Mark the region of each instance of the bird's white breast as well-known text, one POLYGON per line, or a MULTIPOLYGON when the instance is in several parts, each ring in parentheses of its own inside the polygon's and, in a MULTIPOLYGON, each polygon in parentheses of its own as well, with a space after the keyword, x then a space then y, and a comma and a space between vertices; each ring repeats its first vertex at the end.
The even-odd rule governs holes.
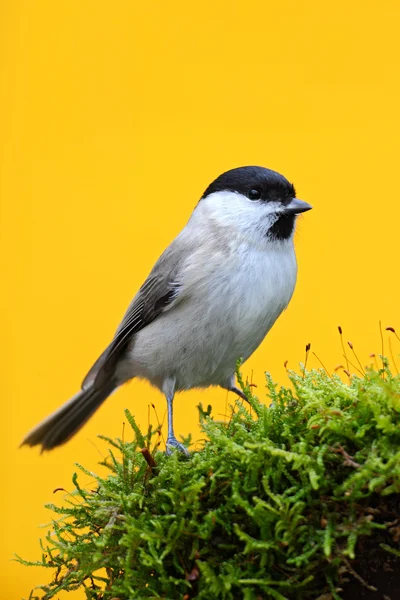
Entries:
POLYGON ((164 378, 175 377, 177 390, 214 385, 224 385, 227 379, 234 374, 236 362, 239 358, 246 360, 259 345, 280 314, 288 304, 294 289, 297 268, 292 240, 281 243, 250 245, 245 240, 232 239, 223 241, 213 253, 200 249, 190 257, 182 274, 183 287, 181 301, 138 333, 131 353, 132 367, 136 376, 144 377, 160 388, 164 378))
POLYGON ((266 250, 248 245, 244 243, 238 246, 225 268, 230 274, 225 285, 216 286, 214 306, 218 306, 221 322, 225 322, 225 327, 229 340, 224 349, 220 348, 221 364, 221 371, 225 369, 225 365, 232 365, 240 358, 246 360, 254 351, 264 338, 278 317, 288 304, 292 296, 295 284, 297 269, 295 256, 292 243, 288 242, 282 248, 282 244, 272 246, 266 250))
POLYGON ((296 262, 292 242, 272 246, 267 251, 245 245, 239 246, 236 267, 232 269, 231 288, 228 293, 232 295, 233 318, 235 318, 237 346, 241 351, 241 356, 245 359, 255 350, 282 311, 286 308, 292 296, 295 284, 297 271, 296 262))

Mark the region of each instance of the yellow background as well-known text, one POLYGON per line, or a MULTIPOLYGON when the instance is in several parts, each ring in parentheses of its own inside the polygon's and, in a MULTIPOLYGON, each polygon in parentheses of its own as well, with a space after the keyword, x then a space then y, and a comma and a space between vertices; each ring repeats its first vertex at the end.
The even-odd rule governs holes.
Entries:
MULTIPOLYGON (((292 303, 258 351, 245 366, 243 374, 253 377, 262 395, 266 368, 282 383, 286 380, 283 361, 294 367, 302 359, 308 341, 329 369, 342 361, 337 325, 341 324, 365 364, 371 351, 380 351, 379 318, 385 326, 398 324, 398 298, 400 86, 399 75, 399 4, 397 0, 322 2, 318 0, 242 1, 103 1, 2 0, 0 11, 0 133, 1 253, 3 290, 1 294, 2 481, 1 508, 1 598, 27 598, 33 584, 48 581, 51 572, 25 568, 9 560, 14 551, 30 559, 40 558, 38 525, 50 519, 44 503, 62 500, 62 493, 52 494, 54 487, 69 488, 75 460, 93 469, 105 450, 95 434, 121 435, 124 407, 129 406, 142 426, 148 425, 148 404, 154 401, 160 420, 166 411, 163 398, 144 383, 133 382, 110 399, 69 445, 43 456, 30 449, 17 450, 21 437, 40 419, 76 392, 86 371, 110 339, 130 299, 144 279, 158 255, 183 226, 204 189, 223 170, 246 164, 260 164, 280 171, 295 183, 299 195, 315 207, 300 220, 296 240, 300 276, 292 303)), ((183 394, 176 399, 176 431, 198 437, 196 403, 212 403, 216 414, 226 412, 226 392, 212 390, 183 394)))

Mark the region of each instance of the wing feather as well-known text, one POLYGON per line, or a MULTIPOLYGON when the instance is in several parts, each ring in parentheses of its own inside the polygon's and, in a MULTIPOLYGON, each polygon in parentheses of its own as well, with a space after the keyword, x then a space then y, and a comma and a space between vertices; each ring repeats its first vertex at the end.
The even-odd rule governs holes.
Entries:
POLYGON ((116 332, 112 342, 95 363, 86 376, 82 384, 83 389, 94 383, 101 385, 105 380, 113 377, 117 363, 124 354, 132 340, 133 336, 149 324, 176 301, 180 294, 181 286, 179 282, 175 281, 176 265, 174 269, 163 273, 155 267, 133 300, 116 332))

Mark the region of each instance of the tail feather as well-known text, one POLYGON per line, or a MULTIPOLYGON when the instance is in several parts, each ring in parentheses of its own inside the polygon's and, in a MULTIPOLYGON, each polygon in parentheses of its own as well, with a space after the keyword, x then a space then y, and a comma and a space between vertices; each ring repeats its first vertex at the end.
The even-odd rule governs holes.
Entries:
POLYGON ((106 399, 117 387, 114 382, 109 382, 100 388, 96 389, 94 385, 80 391, 53 413, 36 426, 24 439, 21 444, 30 446, 41 445, 42 451, 49 450, 66 442, 79 430, 106 399))

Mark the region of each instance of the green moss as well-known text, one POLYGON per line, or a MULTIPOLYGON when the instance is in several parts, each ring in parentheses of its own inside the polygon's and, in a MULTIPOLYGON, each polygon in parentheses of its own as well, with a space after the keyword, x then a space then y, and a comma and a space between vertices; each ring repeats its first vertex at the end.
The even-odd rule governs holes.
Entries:
POLYGON ((251 388, 243 386, 250 405, 235 404, 227 424, 213 419, 210 406, 206 412, 199 406, 202 428, 208 441, 188 459, 176 453, 168 458, 156 448, 160 433, 151 429, 143 436, 129 411, 125 414, 135 433, 135 442, 107 439, 110 447, 106 463, 112 473, 106 478, 97 477, 97 489, 81 489, 76 473, 73 477, 75 491, 64 507, 48 506, 60 516, 42 545, 43 557, 37 564, 54 570, 53 580, 30 597, 51 599, 60 591, 83 587, 89 600, 149 598, 214 600, 313 599, 326 592, 326 598, 346 598, 346 578, 366 590, 370 584, 357 570, 362 553, 372 554, 368 542, 393 561, 400 561, 400 530, 393 524, 400 496, 400 376, 392 376, 386 363, 380 372, 370 371, 363 377, 352 377, 349 384, 320 370, 301 374, 290 373, 291 388, 278 388, 267 374, 268 395, 274 404, 269 408, 251 395, 251 388))

